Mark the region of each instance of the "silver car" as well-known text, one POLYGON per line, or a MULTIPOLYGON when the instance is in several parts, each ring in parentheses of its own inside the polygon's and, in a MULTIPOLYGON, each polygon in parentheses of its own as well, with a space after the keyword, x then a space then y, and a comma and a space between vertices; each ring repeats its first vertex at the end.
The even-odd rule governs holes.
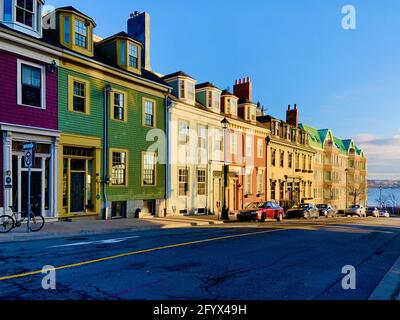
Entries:
POLYGON ((366 209, 363 205, 357 205, 357 204, 351 206, 345 210, 345 216, 356 216, 354 215, 361 217, 365 217, 367 216, 366 209))

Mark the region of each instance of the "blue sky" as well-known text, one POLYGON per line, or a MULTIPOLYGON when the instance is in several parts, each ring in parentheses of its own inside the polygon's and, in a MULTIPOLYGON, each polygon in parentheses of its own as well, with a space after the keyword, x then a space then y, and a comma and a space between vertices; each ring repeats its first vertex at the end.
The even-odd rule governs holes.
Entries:
POLYGON ((400 2, 396 0, 365 0, 359 1, 317 0, 213 0, 192 1, 186 0, 114 0, 112 8, 109 1, 53 0, 46 4, 57 6, 71 5, 93 17, 97 24, 96 34, 105 37, 126 29, 126 21, 133 10, 146 11, 151 15, 151 61, 154 70, 165 74, 179 70, 187 72, 200 82, 209 81, 224 89, 228 86, 232 87, 235 79, 250 75, 253 82, 254 100, 259 101, 268 109, 268 113, 283 119, 287 105, 297 103, 300 109, 300 121, 319 128, 331 128, 338 137, 355 139, 367 152, 371 178, 400 178, 400 104, 400 12, 400 2), (357 30, 345 30, 341 27, 342 7, 350 3, 356 8, 357 30))

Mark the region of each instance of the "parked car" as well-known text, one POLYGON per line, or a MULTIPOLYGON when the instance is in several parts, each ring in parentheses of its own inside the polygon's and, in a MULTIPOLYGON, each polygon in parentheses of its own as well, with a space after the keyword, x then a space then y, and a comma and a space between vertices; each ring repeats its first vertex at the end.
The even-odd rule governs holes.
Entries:
POLYGON ((315 205, 307 203, 303 203, 305 204, 300 204, 290 209, 286 212, 286 217, 289 218, 306 218, 304 219, 313 218, 318 218, 319 216, 319 211, 317 207, 315 205))
POLYGON ((381 209, 380 211, 379 209, 379 217, 390 218, 390 216, 389 212, 385 209, 381 209))
POLYGON ((361 205, 359 205, 355 204, 357 205, 352 205, 352 206, 346 209, 345 214, 347 216, 352 216, 356 215, 360 217, 366 217, 367 215, 365 207, 361 205))
POLYGON ((380 213, 378 209, 376 208, 368 208, 367 212, 367 216, 378 217, 379 217, 380 213))
POLYGON ((267 219, 275 219, 279 221, 283 220, 285 216, 285 212, 284 209, 274 202, 272 201, 266 201, 268 202, 263 202, 259 204, 259 209, 257 212, 257 220, 263 222, 267 219))
POLYGON ((335 209, 334 210, 330 204, 319 204, 315 207, 317 207, 319 211, 319 216, 325 217, 327 218, 332 217, 336 217, 337 212, 335 209))
POLYGON ((256 221, 257 219, 257 212, 259 208, 260 202, 252 202, 245 206, 245 208, 239 211, 239 212, 237 215, 237 219, 240 221, 256 221))

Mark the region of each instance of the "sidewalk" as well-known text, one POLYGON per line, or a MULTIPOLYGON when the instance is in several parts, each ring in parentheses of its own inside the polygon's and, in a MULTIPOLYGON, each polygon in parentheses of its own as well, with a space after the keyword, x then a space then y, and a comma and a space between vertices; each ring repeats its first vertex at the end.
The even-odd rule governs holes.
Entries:
POLYGON ((400 300, 400 257, 399 257, 385 276, 375 289, 369 298, 369 300, 400 300))
POLYGON ((117 232, 124 232, 144 230, 182 228, 220 224, 225 223, 222 221, 218 221, 217 217, 209 216, 196 216, 194 217, 180 216, 172 217, 148 217, 140 219, 97 220, 77 220, 70 222, 59 221, 51 222, 47 222, 42 230, 36 233, 27 233, 26 224, 19 228, 13 230, 9 233, 5 234, 0 234, 0 243, 5 242, 23 241, 30 240, 48 239, 77 236, 88 235, 105 234, 117 232))

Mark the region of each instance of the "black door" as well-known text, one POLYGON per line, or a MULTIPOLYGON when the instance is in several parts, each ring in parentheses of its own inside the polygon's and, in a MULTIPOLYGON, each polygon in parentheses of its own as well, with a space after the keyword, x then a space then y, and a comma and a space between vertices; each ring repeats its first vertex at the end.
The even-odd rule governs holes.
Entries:
MULTIPOLYGON (((41 172, 31 172, 31 203, 32 211, 36 214, 41 214, 41 172)), ((27 213, 27 205, 28 197, 27 199, 28 187, 28 172, 22 170, 21 177, 21 206, 22 212, 27 213)), ((23 216, 27 216, 24 213, 23 216)))
POLYGON ((85 173, 80 173, 72 172, 71 175, 71 206, 70 211, 73 212, 84 212, 85 210, 85 173))

